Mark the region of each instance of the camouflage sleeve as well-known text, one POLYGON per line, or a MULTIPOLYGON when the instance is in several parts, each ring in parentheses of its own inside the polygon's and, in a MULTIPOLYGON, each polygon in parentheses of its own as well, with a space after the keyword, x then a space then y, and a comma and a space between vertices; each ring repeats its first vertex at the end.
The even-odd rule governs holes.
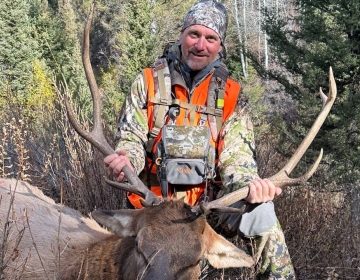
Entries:
POLYGON ((224 124, 220 133, 220 136, 223 142, 221 153, 219 155, 219 161, 218 166, 224 189, 221 195, 229 193, 242 187, 246 186, 248 182, 259 177, 255 156, 255 145, 253 127, 249 114, 249 106, 247 102, 241 94, 238 100, 235 110, 224 124))
POLYGON ((119 117, 117 133, 115 137, 116 145, 115 150, 117 151, 123 149, 127 151, 127 155, 129 158, 137 173, 140 173, 144 167, 146 154, 145 149, 147 141, 148 126, 147 109, 147 94, 144 79, 142 73, 137 76, 132 85, 130 92, 126 97, 119 117))

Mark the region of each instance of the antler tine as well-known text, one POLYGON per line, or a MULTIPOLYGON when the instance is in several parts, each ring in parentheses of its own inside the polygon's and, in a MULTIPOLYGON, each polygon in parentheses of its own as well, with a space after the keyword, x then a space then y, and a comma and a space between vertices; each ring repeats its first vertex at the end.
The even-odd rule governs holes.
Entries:
MULTIPOLYGON (((147 188, 144 186, 146 188, 140 187, 142 188, 135 188, 131 185, 114 181, 112 181, 106 178, 104 178, 107 183, 113 187, 136 194, 145 199, 139 202, 145 207, 160 205, 163 201, 164 200, 158 197, 152 192, 147 188)), ((124 168, 128 168, 127 166, 124 168)), ((129 169, 131 172, 130 168, 129 169)), ((142 181, 141 184, 142 186, 142 181)))
MULTIPOLYGON (((335 100, 337 92, 335 80, 333 74, 331 66, 329 72, 329 94, 327 97, 320 88, 320 96, 323 102, 323 108, 306 136, 286 165, 277 173, 273 176, 269 178, 277 187, 292 186, 298 185, 308 180, 316 170, 322 158, 323 150, 321 149, 319 156, 310 169, 302 176, 298 178, 289 178, 289 175, 296 166, 304 154, 315 137, 326 118, 335 100)), ((199 213, 207 213, 210 211, 226 211, 228 205, 230 205, 242 199, 245 199, 248 195, 249 189, 247 186, 222 197, 209 203, 203 203, 198 207, 194 207, 193 211, 199 213)))
MULTIPOLYGON (((94 124, 93 129, 89 132, 83 129, 70 106, 68 98, 65 95, 65 104, 69 119, 76 132, 89 142, 105 156, 115 153, 114 149, 108 143, 103 133, 101 118, 101 99, 99 91, 90 61, 89 50, 89 36, 93 15, 95 3, 92 3, 88 18, 84 29, 84 33, 82 55, 83 64, 86 76, 92 97, 93 103, 93 114, 94 124)), ((106 182, 113 186, 138 194, 145 199, 144 206, 156 205, 160 204, 162 200, 149 190, 132 170, 129 166, 124 166, 122 170, 124 172, 125 176, 131 185, 119 184, 106 179, 106 182)))

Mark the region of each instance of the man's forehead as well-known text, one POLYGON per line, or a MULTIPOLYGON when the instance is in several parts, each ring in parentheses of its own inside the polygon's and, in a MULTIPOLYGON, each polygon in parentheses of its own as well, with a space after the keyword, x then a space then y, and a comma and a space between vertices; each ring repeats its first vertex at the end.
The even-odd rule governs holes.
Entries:
POLYGON ((197 25, 192 25, 188 27, 185 30, 181 31, 185 33, 194 32, 198 32, 203 34, 204 35, 211 35, 216 37, 220 39, 220 36, 212 29, 202 25, 196 24, 197 25))

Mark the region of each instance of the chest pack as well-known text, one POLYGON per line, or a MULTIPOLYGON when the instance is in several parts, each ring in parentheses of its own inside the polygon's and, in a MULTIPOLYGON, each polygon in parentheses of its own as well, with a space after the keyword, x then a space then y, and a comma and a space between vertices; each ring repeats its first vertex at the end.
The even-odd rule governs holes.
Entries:
POLYGON ((204 183, 207 179, 211 179, 214 175, 215 161, 215 150, 210 143, 210 129, 206 126, 187 126, 165 125, 162 130, 162 140, 158 142, 156 155, 158 155, 156 162, 158 176, 163 195, 167 195, 169 184, 175 189, 181 189, 181 186, 188 185, 194 186, 204 183))
MULTIPOLYGON (((215 166, 216 144, 219 132, 224 120, 225 92, 227 84, 228 71, 225 65, 215 68, 214 72, 202 82, 206 84, 206 100, 197 104, 191 103, 175 94, 170 75, 169 67, 166 58, 159 58, 150 68, 143 70, 148 94, 148 112, 149 128, 148 141, 146 150, 150 164, 147 171, 149 175, 154 169, 154 163, 157 176, 164 197, 168 197, 169 183, 173 189, 178 186, 199 185, 213 178, 215 174, 215 166), (186 125, 182 119, 179 123, 179 118, 188 118, 186 125)), ((241 85, 236 83, 239 87, 235 88, 234 101, 226 117, 233 111, 241 85)), ((148 179, 149 188, 150 183, 148 179)))

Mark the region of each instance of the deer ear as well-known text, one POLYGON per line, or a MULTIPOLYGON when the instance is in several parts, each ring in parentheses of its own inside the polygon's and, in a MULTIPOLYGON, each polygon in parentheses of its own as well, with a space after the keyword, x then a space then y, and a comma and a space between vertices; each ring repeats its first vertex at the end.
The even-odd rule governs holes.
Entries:
POLYGON ((101 210, 97 210, 93 211, 91 215, 95 220, 97 222, 106 228, 120 237, 135 236, 135 233, 132 226, 136 210, 124 209, 122 210, 115 210, 111 211, 101 210))
POLYGON ((222 268, 237 267, 250 267, 254 265, 254 261, 253 258, 240 249, 220 235, 215 232, 207 223, 204 230, 205 248, 205 256, 209 262, 212 266, 218 269, 222 268))

